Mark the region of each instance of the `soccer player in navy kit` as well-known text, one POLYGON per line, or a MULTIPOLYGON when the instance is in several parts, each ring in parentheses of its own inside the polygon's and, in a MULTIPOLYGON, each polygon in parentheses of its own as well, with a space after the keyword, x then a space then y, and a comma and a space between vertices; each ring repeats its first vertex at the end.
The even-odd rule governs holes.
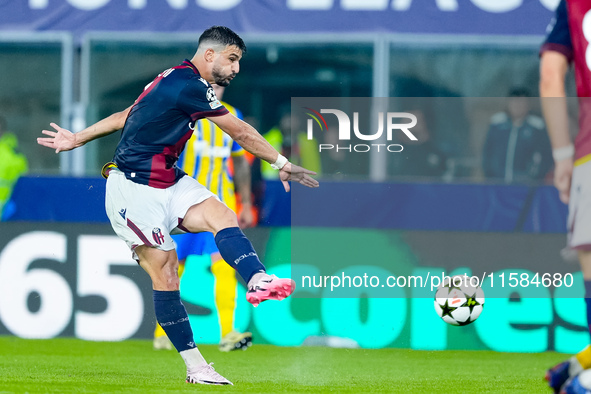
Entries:
POLYGON ((121 112, 114 114, 75 134, 52 123, 55 131, 42 130, 47 137, 38 138, 38 143, 60 152, 74 149, 90 141, 123 129, 112 163, 108 163, 102 171, 108 177, 106 189, 106 210, 114 230, 128 245, 139 264, 150 276, 153 284, 155 313, 158 321, 187 365, 187 382, 207 384, 232 384, 206 363, 195 344, 187 313, 180 299, 177 255, 170 233, 211 231, 223 259, 239 273, 248 285, 247 300, 255 306, 268 299, 280 300, 292 294, 295 284, 291 279, 282 279, 267 274, 251 244, 239 228, 236 215, 211 192, 176 166, 179 155, 192 133, 198 119, 207 118, 215 123, 246 150, 269 163, 278 170, 285 189, 289 191, 289 181, 296 181, 308 187, 318 187, 318 182, 309 176, 316 173, 292 164, 275 150, 254 128, 229 113, 216 97, 210 82, 226 87, 239 71, 239 62, 246 48, 242 39, 229 28, 216 26, 206 30, 200 37, 197 51, 193 58, 161 73, 148 85, 132 106, 121 112))
MULTIPOLYGON (((542 106, 553 150, 553 155, 555 163, 554 182, 562 201, 569 204, 568 231, 568 247, 577 252, 584 281, 587 320, 591 333, 591 126, 591 110, 590 106, 591 88, 591 59, 589 55, 589 41, 591 37, 591 26, 588 22, 591 15, 591 2, 587 0, 562 0, 559 4, 554 18, 548 30, 548 35, 541 49, 540 80, 540 94, 542 98, 542 106), (571 61, 574 65, 576 86, 579 99, 579 122, 578 133, 573 144, 570 137, 565 87, 565 78, 571 61)), ((585 376, 589 379, 591 367, 591 346, 587 346, 573 357, 549 370, 546 375, 549 385, 556 393, 561 392, 571 393, 588 392, 581 385, 579 377, 585 376)))

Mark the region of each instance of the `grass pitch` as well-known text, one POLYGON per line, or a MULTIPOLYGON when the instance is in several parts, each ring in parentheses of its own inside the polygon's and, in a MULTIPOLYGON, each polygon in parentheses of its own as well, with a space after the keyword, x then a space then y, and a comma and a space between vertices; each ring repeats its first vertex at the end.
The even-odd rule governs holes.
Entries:
POLYGON ((235 386, 210 386, 186 384, 184 363, 175 351, 152 351, 151 341, 132 340, 121 342, 89 342, 73 339, 27 340, 10 337, 0 337, 0 393, 179 393, 208 391, 242 393, 321 393, 325 392, 350 393, 383 392, 444 393, 516 393, 551 393, 542 378, 547 368, 566 358, 563 354, 552 353, 530 354, 511 354, 486 351, 418 351, 395 349, 367 350, 362 349, 298 348, 282 348, 266 345, 256 345, 247 351, 220 353, 215 346, 199 346, 207 361, 215 363, 216 370, 233 382, 235 386))

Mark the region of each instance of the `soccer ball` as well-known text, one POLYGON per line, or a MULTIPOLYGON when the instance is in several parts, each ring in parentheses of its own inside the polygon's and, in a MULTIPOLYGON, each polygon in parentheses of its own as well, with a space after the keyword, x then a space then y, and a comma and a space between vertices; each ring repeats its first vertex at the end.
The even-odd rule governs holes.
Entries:
POLYGON ((457 326, 462 326, 470 324, 478 318, 483 310, 484 302, 484 295, 483 290, 479 287, 472 286, 470 282, 470 277, 463 275, 459 275, 449 278, 448 276, 438 288, 435 295, 434 306, 437 314, 447 323, 457 326))

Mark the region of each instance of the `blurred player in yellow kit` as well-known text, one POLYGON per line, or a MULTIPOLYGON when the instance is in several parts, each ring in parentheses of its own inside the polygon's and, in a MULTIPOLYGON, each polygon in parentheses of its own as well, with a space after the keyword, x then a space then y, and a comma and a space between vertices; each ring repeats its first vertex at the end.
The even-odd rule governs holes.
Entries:
MULTIPOLYGON (((241 228, 251 227, 255 221, 252 209, 250 187, 250 166, 245 156, 245 151, 215 124, 207 119, 200 119, 177 164, 185 172, 218 196, 221 201, 238 214, 239 223, 241 228), (235 191, 235 184, 241 200, 241 209, 238 213, 235 191)), ((179 262, 179 278, 182 275, 187 257, 191 255, 211 255, 211 270, 215 279, 215 304, 218 312, 221 334, 220 351, 228 351, 248 348, 252 343, 252 334, 248 332, 241 333, 234 330, 234 313, 236 306, 236 288, 238 284, 235 270, 223 260, 217 247, 212 233, 205 232, 195 234, 189 233, 172 236, 176 243, 179 262)), ((157 324, 154 336, 154 349, 173 349, 172 345, 161 326, 157 324)), ((226 103, 222 102, 229 112, 242 120, 241 111, 226 103)), ((213 88, 218 99, 222 99, 225 88, 214 84, 213 88)))

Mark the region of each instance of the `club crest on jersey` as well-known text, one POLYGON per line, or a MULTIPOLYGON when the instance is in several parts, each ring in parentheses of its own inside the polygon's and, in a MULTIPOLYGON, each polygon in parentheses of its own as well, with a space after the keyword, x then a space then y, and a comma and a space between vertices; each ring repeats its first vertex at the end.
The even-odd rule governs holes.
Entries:
POLYGON ((160 228, 154 228, 152 232, 152 235, 154 240, 158 245, 162 245, 164 241, 164 236, 162 233, 160 228))

